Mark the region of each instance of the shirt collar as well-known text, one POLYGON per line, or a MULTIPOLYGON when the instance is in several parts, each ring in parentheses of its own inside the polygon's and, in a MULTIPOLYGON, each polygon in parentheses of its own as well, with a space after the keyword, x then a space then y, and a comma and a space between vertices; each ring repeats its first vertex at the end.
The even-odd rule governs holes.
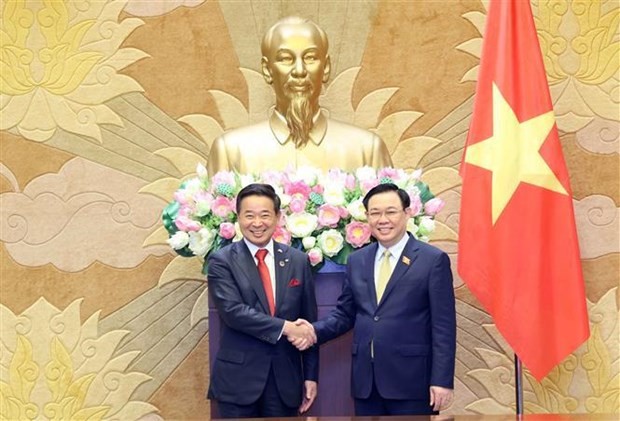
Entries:
POLYGON ((250 252, 251 255, 255 258, 257 258, 255 256, 257 251, 262 248, 267 250, 268 251, 268 255, 273 257, 274 255, 274 243, 272 239, 268 244, 263 247, 259 247, 256 245, 252 243, 245 238, 243 238, 243 240, 248 248, 250 252))
MULTIPOLYGON (((272 131, 278 142, 282 145, 286 144, 289 140, 290 132, 285 117, 274 108, 271 114, 269 122, 272 131)), ((327 118, 325 114, 322 110, 319 110, 313 118, 313 126, 310 132, 310 141, 318 146, 324 139, 327 129, 327 118)))
MULTIPOLYGON (((397 260, 401 255, 409 239, 409 235, 406 231, 402 238, 393 246, 389 248, 391 255, 397 260)), ((378 243, 377 253, 376 256, 375 261, 378 261, 381 257, 386 249, 387 248, 380 244, 382 243, 378 243)))

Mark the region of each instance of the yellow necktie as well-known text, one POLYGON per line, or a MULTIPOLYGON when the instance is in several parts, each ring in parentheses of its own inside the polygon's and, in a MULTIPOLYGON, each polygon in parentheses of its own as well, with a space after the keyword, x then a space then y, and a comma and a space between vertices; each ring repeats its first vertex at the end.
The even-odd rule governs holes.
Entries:
POLYGON ((376 290, 377 294, 377 303, 380 302, 389 280, 391 276, 392 270, 390 263, 390 259, 391 253, 387 248, 383 254, 379 270, 376 290))

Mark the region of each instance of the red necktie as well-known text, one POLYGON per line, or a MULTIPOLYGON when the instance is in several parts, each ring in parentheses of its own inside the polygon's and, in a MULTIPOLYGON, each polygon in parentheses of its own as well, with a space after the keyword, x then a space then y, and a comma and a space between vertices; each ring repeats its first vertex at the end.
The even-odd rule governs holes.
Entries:
POLYGON ((259 272, 266 295, 269 306, 269 309, 272 316, 275 314, 275 305, 272 285, 268 268, 265 262, 265 258, 268 252, 266 249, 259 249, 256 253, 256 257, 258 261, 257 267, 259 272))

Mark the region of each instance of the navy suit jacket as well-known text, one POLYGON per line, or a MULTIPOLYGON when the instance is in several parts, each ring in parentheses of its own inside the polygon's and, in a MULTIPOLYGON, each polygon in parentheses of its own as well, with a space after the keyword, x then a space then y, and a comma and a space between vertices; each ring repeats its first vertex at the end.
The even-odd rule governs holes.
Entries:
POLYGON ((300 317, 315 322, 317 313, 314 283, 307 254, 279 243, 274 243, 276 294, 275 300, 276 312, 274 317, 270 315, 266 296, 255 261, 244 241, 238 241, 212 254, 208 260, 208 284, 210 297, 217 310, 222 323, 220 346, 213 363, 208 398, 247 406, 256 401, 264 390, 269 373, 272 367, 281 398, 288 407, 298 407, 302 401, 304 380, 318 381, 318 346, 300 353, 284 336, 280 337, 285 320, 293 321, 300 317))
POLYGON ((351 389, 354 398, 364 399, 369 397, 374 379, 379 394, 386 399, 429 399, 429 389, 431 385, 453 388, 456 341, 455 303, 450 262, 447 254, 410 236, 387 285, 381 302, 377 304, 374 276, 374 262, 378 245, 374 243, 350 255, 347 264, 347 276, 337 306, 330 315, 314 324, 319 344, 332 339, 353 328, 351 389), (370 355, 373 342, 374 360, 370 355))

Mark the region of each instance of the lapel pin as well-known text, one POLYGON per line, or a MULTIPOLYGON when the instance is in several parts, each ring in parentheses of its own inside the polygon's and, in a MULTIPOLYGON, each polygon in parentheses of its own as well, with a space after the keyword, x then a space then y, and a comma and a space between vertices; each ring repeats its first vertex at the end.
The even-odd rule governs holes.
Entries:
POLYGON ((402 258, 402 262, 406 265, 410 265, 411 261, 410 260, 407 256, 403 256, 402 258))
POLYGON ((276 250, 280 253, 283 253, 283 250, 279 248, 276 250))
POLYGON ((285 262, 284 261, 280 261, 279 263, 280 267, 284 267, 285 266, 285 262))

